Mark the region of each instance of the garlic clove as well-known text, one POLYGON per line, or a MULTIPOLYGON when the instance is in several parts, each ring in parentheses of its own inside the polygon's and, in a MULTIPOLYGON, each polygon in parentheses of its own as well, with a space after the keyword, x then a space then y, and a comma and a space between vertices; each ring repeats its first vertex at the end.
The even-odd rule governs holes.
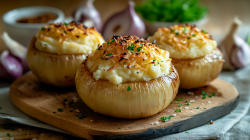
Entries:
POLYGON ((145 33, 145 27, 144 23, 141 18, 137 15, 134 9, 134 3, 133 1, 129 1, 127 8, 123 11, 115 14, 110 17, 106 22, 103 27, 103 29, 102 33, 105 39, 107 39, 111 37, 115 34, 120 35, 135 35, 140 37, 144 37, 145 33))

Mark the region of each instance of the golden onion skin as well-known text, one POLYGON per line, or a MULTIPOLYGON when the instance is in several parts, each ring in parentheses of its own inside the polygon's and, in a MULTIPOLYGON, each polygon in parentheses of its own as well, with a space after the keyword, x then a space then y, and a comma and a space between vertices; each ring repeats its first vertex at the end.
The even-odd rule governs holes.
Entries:
POLYGON ((194 59, 172 59, 173 64, 177 70, 180 77, 180 88, 185 89, 191 89, 206 86, 218 76, 222 69, 223 62, 224 62, 222 54, 217 48, 216 50, 215 50, 211 53, 203 57, 198 58, 194 59))
POLYGON ((135 119, 148 117, 153 115, 161 111, 166 108, 175 97, 178 91, 179 85, 179 77, 177 71, 172 64, 172 71, 169 75, 157 78, 149 81, 129 83, 118 84, 118 85, 112 83, 107 80, 96 80, 91 72, 89 72, 86 65, 88 57, 81 65, 77 71, 75 80, 76 84, 76 88, 79 95, 86 105, 98 113, 114 117, 130 119, 135 119), (127 91, 129 85, 132 90, 127 91))
POLYGON ((50 53, 40 51, 35 48, 35 44, 36 38, 34 37, 31 42, 28 48, 27 55, 27 62, 31 71, 32 71, 35 76, 36 76, 43 82, 51 85, 63 87, 71 87, 75 86, 75 76, 77 69, 83 61, 83 60, 87 59, 85 54, 59 54, 61 55, 50 53))

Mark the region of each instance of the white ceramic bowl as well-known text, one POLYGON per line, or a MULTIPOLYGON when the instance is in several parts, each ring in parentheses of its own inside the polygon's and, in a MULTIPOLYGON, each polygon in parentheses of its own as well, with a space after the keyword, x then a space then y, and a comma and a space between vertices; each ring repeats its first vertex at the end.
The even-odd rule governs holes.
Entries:
POLYGON ((38 32, 41 27, 49 23, 58 22, 62 22, 64 19, 64 13, 60 10, 56 8, 43 6, 34 6, 30 7, 25 7, 12 10, 4 14, 2 18, 3 20, 4 30, 8 33, 10 37, 23 45, 27 47, 28 47, 29 44, 34 35, 38 32), (17 23, 16 21, 24 17, 30 17, 40 15, 45 13, 53 13, 57 15, 58 17, 54 20, 52 20, 47 23, 36 23, 32 24, 22 23, 17 23))
POLYGON ((202 28, 205 23, 207 23, 208 19, 208 16, 205 16, 205 17, 197 21, 187 22, 183 23, 173 22, 157 22, 151 23, 148 21, 142 18, 146 26, 147 33, 150 35, 153 35, 157 30, 159 28, 172 26, 178 24, 176 25, 181 24, 186 24, 186 23, 188 24, 195 25, 200 28, 202 28))

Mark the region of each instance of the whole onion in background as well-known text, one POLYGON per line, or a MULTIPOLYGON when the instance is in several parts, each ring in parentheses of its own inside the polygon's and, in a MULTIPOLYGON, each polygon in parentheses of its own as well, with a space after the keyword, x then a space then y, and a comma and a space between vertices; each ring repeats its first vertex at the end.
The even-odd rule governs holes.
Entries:
POLYGON ((95 8, 93 4, 94 0, 85 0, 81 6, 73 12, 72 17, 73 15, 74 20, 82 23, 86 26, 88 27, 92 27, 94 26, 98 32, 101 32, 102 28, 102 24, 101 17, 99 13, 95 8))
POLYGON ((102 36, 103 34, 104 39, 106 39, 111 38, 114 34, 119 35, 135 35, 140 37, 144 37, 145 33, 145 25, 143 21, 136 13, 134 9, 134 3, 133 1, 129 1, 127 8, 123 11, 115 14, 110 17, 106 22, 103 27, 102 36))
POLYGON ((224 40, 220 43, 218 47, 221 51, 223 54, 225 61, 223 65, 223 69, 226 70, 232 70, 236 69, 241 68, 249 64, 250 64, 250 47, 242 38, 235 34, 238 28, 241 24, 241 21, 236 17, 235 16, 233 24, 229 33, 224 40))
POLYGON ((2 52, 0 58, 0 78, 6 79, 9 80, 13 80, 21 76, 22 76, 23 72, 23 67, 19 60, 14 56, 10 54, 8 50, 6 50, 2 52))

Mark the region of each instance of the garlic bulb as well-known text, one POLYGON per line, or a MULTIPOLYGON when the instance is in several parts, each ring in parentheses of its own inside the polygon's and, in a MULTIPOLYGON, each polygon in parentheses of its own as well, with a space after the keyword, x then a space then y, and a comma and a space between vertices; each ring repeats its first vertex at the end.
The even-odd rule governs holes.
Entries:
POLYGON ((241 21, 236 17, 235 16, 231 29, 229 33, 226 37, 220 44, 218 48, 222 51, 225 61, 223 68, 225 70, 233 70, 239 68, 241 68, 249 64, 250 62, 250 46, 241 38, 237 35, 236 36, 236 32, 238 28, 241 24, 241 21))

